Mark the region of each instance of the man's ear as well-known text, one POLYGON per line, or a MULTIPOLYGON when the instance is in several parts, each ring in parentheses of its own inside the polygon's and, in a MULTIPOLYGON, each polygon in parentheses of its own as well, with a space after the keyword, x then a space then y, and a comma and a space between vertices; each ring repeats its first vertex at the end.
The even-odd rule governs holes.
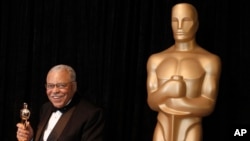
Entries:
POLYGON ((77 90, 77 82, 73 82, 73 88, 74 94, 77 90))

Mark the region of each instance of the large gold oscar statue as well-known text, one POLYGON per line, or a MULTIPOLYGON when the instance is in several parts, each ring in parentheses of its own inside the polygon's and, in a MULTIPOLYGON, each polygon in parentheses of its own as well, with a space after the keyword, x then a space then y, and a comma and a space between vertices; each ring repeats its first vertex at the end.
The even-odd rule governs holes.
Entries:
POLYGON ((195 39, 196 33, 198 29, 198 15, 196 9, 193 5, 186 3, 178 3, 172 9, 172 18, 171 16, 173 36, 176 42, 172 46, 161 52, 153 54, 149 57, 147 65, 147 81, 148 103, 151 109, 158 112, 157 121, 153 137, 153 141, 200 141, 202 138, 202 127, 201 123, 202 117, 209 115, 213 111, 217 96, 218 86, 221 69, 221 65, 220 58, 216 55, 209 52, 198 45, 195 39))

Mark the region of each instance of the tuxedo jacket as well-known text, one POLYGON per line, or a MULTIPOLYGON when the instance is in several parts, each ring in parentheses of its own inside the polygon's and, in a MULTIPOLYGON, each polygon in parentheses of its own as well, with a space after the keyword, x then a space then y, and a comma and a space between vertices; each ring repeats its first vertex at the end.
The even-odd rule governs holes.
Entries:
MULTIPOLYGON (((74 105, 70 108, 74 107, 74 110, 64 128, 61 133, 57 139, 51 138, 52 131, 47 140, 48 141, 102 141, 104 124, 103 113, 102 109, 85 100, 75 96, 73 99, 74 101, 74 105)), ((42 141, 43 137, 43 134, 49 119, 54 109, 53 105, 49 102, 46 102, 42 107, 40 113, 40 120, 37 129, 35 137, 35 141, 42 141)), ((67 111, 62 114, 64 114, 69 111, 67 111)))

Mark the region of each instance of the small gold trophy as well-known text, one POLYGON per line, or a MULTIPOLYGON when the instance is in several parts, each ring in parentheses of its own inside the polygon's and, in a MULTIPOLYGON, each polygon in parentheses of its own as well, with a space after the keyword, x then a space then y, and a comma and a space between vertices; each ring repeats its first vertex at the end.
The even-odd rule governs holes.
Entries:
POLYGON ((30 116, 30 110, 28 108, 28 104, 27 103, 23 103, 23 109, 20 110, 20 115, 21 121, 24 125, 26 128, 27 124, 26 126, 28 120, 30 116))

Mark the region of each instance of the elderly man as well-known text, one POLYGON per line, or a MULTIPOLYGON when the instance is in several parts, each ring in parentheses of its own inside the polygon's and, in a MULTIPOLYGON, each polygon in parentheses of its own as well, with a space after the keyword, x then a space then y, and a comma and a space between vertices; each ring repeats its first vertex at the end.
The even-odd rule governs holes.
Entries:
POLYGON ((35 131, 36 131, 35 137, 33 129, 29 123, 25 125, 22 123, 18 123, 17 126, 18 127, 16 136, 19 141, 29 141, 33 140, 38 141, 95 141, 102 141, 102 135, 104 124, 103 114, 102 109, 83 99, 80 96, 77 92, 77 87, 76 76, 75 72, 71 66, 65 65, 56 65, 48 72, 45 86, 47 95, 49 101, 42 106, 40 114, 40 121, 38 126, 35 131))

